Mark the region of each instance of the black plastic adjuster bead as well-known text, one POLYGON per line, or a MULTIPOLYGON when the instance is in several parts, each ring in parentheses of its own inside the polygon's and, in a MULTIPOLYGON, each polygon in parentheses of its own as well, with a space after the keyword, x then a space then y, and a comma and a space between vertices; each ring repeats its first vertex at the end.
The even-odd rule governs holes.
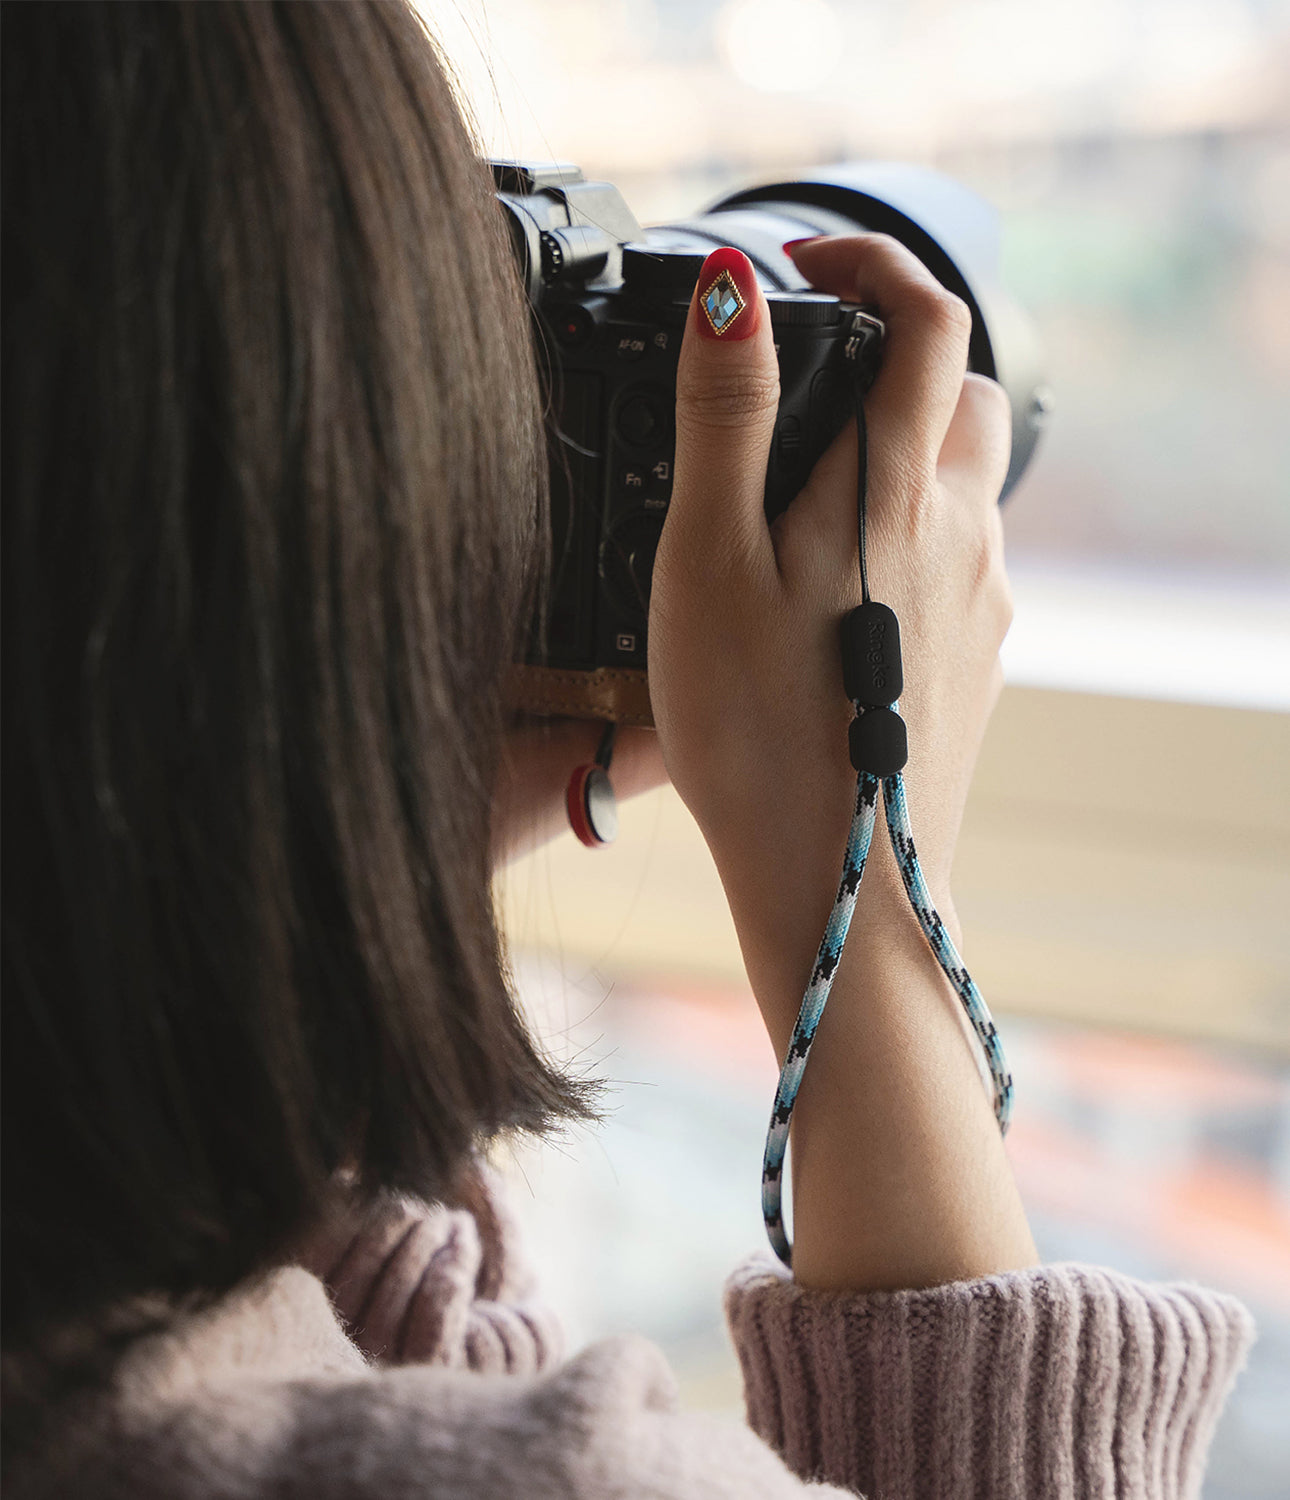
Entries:
POLYGON ((871 600, 851 610, 843 619, 841 629, 843 675, 847 698, 862 704, 885 707, 897 701, 903 689, 899 626, 896 615, 888 606, 871 600))
POLYGON ((880 707, 868 709, 852 721, 849 730, 850 763, 857 772, 867 772, 880 778, 892 775, 904 768, 908 758, 908 744, 906 726, 900 715, 891 708, 880 707))

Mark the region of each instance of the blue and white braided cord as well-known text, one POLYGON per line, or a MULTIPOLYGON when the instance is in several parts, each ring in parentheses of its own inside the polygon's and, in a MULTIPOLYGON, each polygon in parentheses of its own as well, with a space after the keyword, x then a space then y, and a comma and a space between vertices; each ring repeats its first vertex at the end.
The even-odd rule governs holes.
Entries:
MULTIPOLYGON (((765 1146, 762 1182, 763 1216, 771 1246, 785 1265, 791 1265, 791 1248, 783 1222, 782 1180, 791 1116, 811 1046, 823 1014, 851 922, 874 831, 879 780, 864 771, 858 777, 856 801, 840 885, 780 1075, 765 1146)), ((881 780, 888 830, 907 895, 929 946, 958 996, 983 1051, 993 1091, 995 1112, 1001 1132, 1007 1132, 1013 1101, 1013 1084, 994 1022, 930 898, 914 846, 901 774, 897 773, 881 780)))
POLYGON ((899 773, 883 779, 883 791, 888 829, 906 892, 921 928, 939 964, 957 994, 983 1052, 992 1088, 994 1109, 1001 1133, 1006 1133, 1011 1119, 1014 1086, 996 1027, 982 995, 967 970, 932 901, 917 856, 911 830, 902 777, 899 773))
POLYGON ((762 1183, 763 1216, 772 1246, 783 1262, 789 1265, 791 1252, 782 1217, 781 1181, 792 1110, 805 1068, 807 1057, 826 1003, 850 925, 873 836, 878 794, 878 779, 870 773, 859 774, 854 814, 847 845, 841 881, 800 1010, 779 1080, 765 1146, 762 1183))

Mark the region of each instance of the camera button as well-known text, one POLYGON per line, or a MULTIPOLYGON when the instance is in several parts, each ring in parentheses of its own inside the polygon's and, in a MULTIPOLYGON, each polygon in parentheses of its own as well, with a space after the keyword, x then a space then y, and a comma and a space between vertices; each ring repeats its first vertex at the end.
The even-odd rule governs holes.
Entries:
POLYGON ((633 447, 642 448, 660 448, 668 438, 670 426, 670 412, 667 404, 661 396, 646 392, 640 392, 626 398, 618 408, 616 419, 616 432, 622 441, 633 447))
POLYGON ((607 593, 623 617, 622 626, 643 630, 646 624, 655 555, 662 531, 663 519, 660 515, 634 512, 622 516, 606 535, 601 545, 599 571, 607 593))
POLYGON ((643 357, 648 349, 648 332, 644 330, 620 330, 617 334, 615 344, 615 353, 618 360, 625 363, 633 362, 643 357))
POLYGON ((617 491, 624 497, 637 500, 648 508, 665 507, 670 496, 671 486, 671 459, 663 459, 655 462, 628 463, 617 470, 617 491))
POLYGON ((571 304, 560 310, 552 325, 555 336, 561 345, 572 348, 580 346, 588 342, 595 333, 596 325, 595 319, 586 307, 578 304, 571 304))
POLYGON ((804 458, 802 424, 798 417, 789 415, 781 418, 776 429, 773 444, 773 456, 775 467, 781 474, 792 474, 801 466, 804 458))

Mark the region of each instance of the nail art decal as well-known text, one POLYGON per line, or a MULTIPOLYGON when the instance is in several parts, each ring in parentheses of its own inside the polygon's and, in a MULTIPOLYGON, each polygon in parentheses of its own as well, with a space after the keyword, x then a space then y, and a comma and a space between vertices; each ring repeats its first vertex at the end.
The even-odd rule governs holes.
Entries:
POLYGON ((703 294, 702 306, 713 331, 718 337, 725 333, 746 307, 745 301, 728 270, 723 269, 703 294))
POLYGON ((705 260, 698 279, 697 307, 695 311, 697 332, 704 339, 734 343, 754 336, 759 326, 760 296, 754 266, 743 253, 732 247, 722 247, 712 251, 705 260))

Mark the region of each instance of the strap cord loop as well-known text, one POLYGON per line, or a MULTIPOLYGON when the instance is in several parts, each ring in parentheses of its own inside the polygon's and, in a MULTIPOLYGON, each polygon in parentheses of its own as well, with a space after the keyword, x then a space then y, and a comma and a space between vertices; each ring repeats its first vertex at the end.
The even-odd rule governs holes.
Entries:
POLYGON ((850 732, 851 759, 858 775, 853 817, 837 894, 800 1009, 778 1083, 764 1149, 762 1180, 763 1217, 771 1247, 786 1266, 791 1266, 791 1247, 783 1217, 782 1184, 793 1108, 848 934, 873 837, 880 790, 887 829, 909 902, 930 949, 959 999, 981 1051, 1000 1132, 1008 1131, 1015 1089, 994 1021, 931 899, 916 852, 901 773, 907 753, 903 723, 897 709, 902 684, 898 625, 892 611, 871 600, 866 563, 867 435, 861 383, 855 381, 855 399, 859 452, 857 487, 858 544, 862 602, 843 622, 844 687, 857 713, 850 732))

